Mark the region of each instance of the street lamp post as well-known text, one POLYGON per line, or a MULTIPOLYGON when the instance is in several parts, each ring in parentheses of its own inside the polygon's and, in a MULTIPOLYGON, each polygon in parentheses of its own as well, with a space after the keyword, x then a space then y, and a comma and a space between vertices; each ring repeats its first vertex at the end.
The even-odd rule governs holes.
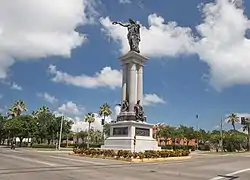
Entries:
POLYGON ((104 130, 105 120, 103 118, 101 121, 102 128, 103 126, 102 132, 102 134, 103 144, 105 140, 105 134, 104 130))
POLYGON ((60 150, 61 143, 62 135, 62 129, 64 117, 62 115, 61 119, 60 130, 59 140, 58 145, 58 150, 60 150))
POLYGON ((220 123, 220 144, 221 152, 223 152, 223 121, 221 118, 220 123))
POLYGON ((197 151, 199 148, 199 140, 198 135, 199 127, 199 123, 198 118, 199 118, 198 114, 196 114, 197 124, 197 151))

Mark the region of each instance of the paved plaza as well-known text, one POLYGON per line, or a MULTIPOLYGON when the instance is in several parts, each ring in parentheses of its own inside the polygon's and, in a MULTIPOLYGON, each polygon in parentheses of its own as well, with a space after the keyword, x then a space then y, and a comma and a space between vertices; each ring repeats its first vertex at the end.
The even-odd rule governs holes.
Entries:
POLYGON ((69 156, 66 152, 56 153, 58 152, 38 152, 22 149, 11 150, 6 148, 0 148, 0 179, 3 180, 82 180, 86 179, 93 180, 142 180, 194 180, 234 180, 232 179, 246 180, 250 180, 250 155, 246 154, 230 155, 225 155, 221 156, 217 155, 194 155, 190 160, 175 161, 152 163, 133 163, 109 160, 101 159, 95 159, 80 157, 69 156))

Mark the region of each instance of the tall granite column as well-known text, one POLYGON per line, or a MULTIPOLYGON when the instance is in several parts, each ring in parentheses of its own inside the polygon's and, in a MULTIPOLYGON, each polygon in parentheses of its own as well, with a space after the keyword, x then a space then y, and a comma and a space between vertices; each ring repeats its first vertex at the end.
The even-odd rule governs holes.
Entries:
POLYGON ((137 68, 138 69, 137 72, 137 100, 140 100, 140 105, 143 106, 143 67, 142 65, 138 65, 137 68))
POLYGON ((129 111, 132 112, 134 111, 134 107, 136 99, 135 100, 135 95, 136 91, 135 93, 136 87, 135 89, 136 83, 136 64, 134 64, 133 62, 129 64, 130 69, 128 70, 130 70, 129 73, 130 74, 129 77, 129 111))
POLYGON ((126 93, 127 87, 127 64, 123 64, 123 71, 122 86, 122 102, 126 100, 127 96, 126 98, 127 95, 127 91, 126 93))

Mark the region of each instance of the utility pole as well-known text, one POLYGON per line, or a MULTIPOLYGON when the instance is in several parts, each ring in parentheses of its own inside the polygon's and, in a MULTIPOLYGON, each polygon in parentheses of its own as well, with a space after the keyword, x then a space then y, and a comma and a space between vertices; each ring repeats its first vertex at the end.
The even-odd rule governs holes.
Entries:
POLYGON ((223 121, 221 118, 220 125, 220 143, 221 153, 223 150, 223 121))
POLYGON ((60 150, 61 143, 62 133, 62 128, 63 124, 64 116, 62 116, 61 119, 60 132, 58 146, 58 150, 60 150))
POLYGON ((56 150, 58 150, 58 140, 59 136, 58 138, 59 134, 57 130, 56 139, 56 150))
POLYGON ((250 151, 250 123, 247 124, 248 136, 248 151, 250 151))
POLYGON ((199 117, 197 113, 196 117, 197 121, 197 151, 199 148, 199 140, 198 136, 199 130, 199 123, 198 119, 199 117))

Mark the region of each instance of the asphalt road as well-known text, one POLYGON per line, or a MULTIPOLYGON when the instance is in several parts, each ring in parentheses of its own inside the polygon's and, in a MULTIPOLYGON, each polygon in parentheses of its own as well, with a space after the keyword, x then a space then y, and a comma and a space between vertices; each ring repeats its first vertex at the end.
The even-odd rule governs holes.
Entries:
POLYGON ((86 158, 82 157, 76 157, 70 156, 65 153, 47 152, 34 152, 21 149, 12 150, 4 148, 0 148, 0 180, 86 180, 156 180, 219 180, 232 180, 236 179, 243 180, 250 180, 250 155, 243 154, 241 155, 236 155, 220 156, 216 155, 212 156, 208 155, 196 156, 189 160, 154 163, 131 163, 118 161, 86 158))

